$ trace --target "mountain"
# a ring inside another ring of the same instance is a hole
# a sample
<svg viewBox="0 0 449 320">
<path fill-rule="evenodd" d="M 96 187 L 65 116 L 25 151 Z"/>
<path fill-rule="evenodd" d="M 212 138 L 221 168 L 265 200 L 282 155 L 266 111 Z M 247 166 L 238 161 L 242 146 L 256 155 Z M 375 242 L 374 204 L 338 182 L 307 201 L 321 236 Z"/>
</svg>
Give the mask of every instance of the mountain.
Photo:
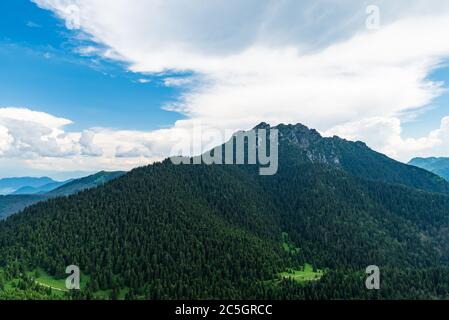
<svg viewBox="0 0 449 320">
<path fill-rule="evenodd" d="M 372 150 L 362 143 L 346 141 L 337 137 L 323 138 L 315 131 L 299 125 L 279 125 L 279 170 L 275 176 L 260 176 L 258 165 L 174 165 L 170 160 L 134 170 L 99 187 L 66 197 L 55 198 L 32 206 L 0 223 L 0 266 L 11 279 L 39 267 L 56 279 L 64 277 L 66 266 L 76 264 L 89 279 L 87 286 L 80 292 L 75 293 L 75 298 L 118 297 L 133 299 L 387 299 L 449 298 L 449 211 L 448 182 L 422 169 L 402 164 Z M 381 268 L 382 290 L 367 290 L 365 286 L 365 267 L 375 264 Z M 305 270 L 314 277 L 304 280 Z M 274 129 L 262 123 L 257 128 Z"/>
<path fill-rule="evenodd" d="M 33 204 L 50 199 L 51 198 L 73 194 L 88 189 L 93 188 L 112 180 L 124 174 L 123 172 L 99 172 L 99 173 L 83 178 L 73 180 L 73 179 L 63 182 L 55 182 L 43 185 L 39 187 L 22 187 L 13 194 L 4 196 L 0 196 L 0 219 L 4 219 L 12 214 L 16 213 Z"/>
<path fill-rule="evenodd" d="M 24 209 L 26 207 L 36 203 L 40 201 L 43 201 L 47 199 L 44 195 L 8 195 L 6 196 L 0 196 L 0 220 L 5 218 Z"/>
<path fill-rule="evenodd" d="M 407 164 L 422 168 L 429 171 L 434 173 L 442 177 L 447 180 L 449 180 L 449 158 L 441 158 L 432 157 L 428 158 L 414 158 Z"/>
<path fill-rule="evenodd" d="M 331 138 L 324 138 L 315 130 L 310 130 L 299 123 L 298 125 L 282 125 L 278 126 L 280 134 L 281 146 L 288 146 L 284 152 L 291 154 L 284 158 L 291 162 L 293 158 L 297 162 L 311 161 L 309 162 L 328 164 L 341 169 L 355 176 L 372 180 L 405 185 L 410 187 L 427 191 L 441 193 L 449 195 L 449 184 L 442 178 L 425 170 L 396 161 L 367 147 L 365 143 L 361 142 L 350 142 L 335 136 Z M 264 127 L 264 123 L 258 127 L 260 128 Z"/>
<path fill-rule="evenodd" d="M 125 174 L 126 173 L 121 171 L 113 172 L 108 172 L 102 171 L 92 175 L 71 181 L 57 188 L 52 189 L 48 194 L 52 196 L 65 196 L 73 194 L 83 190 L 94 188 L 107 182 L 117 178 Z"/>
<path fill-rule="evenodd" d="M 28 177 L 22 177 L 20 178 L 10 178 L 0 179 L 0 194 L 3 195 L 14 193 L 16 191 L 21 188 L 28 187 L 34 188 L 38 188 L 51 183 L 55 183 L 55 181 L 47 177 L 36 178 Z"/>
<path fill-rule="evenodd" d="M 73 179 L 68 180 L 60 182 L 54 182 L 43 185 L 44 186 L 34 187 L 26 186 L 19 189 L 15 191 L 12 195 L 25 195 L 40 194 L 44 194 L 50 192 L 67 184 L 68 183 L 73 181 Z"/>
<path fill-rule="evenodd" d="M 39 194 L 39 188 L 30 187 L 28 186 L 24 186 L 26 187 L 22 187 L 15 191 L 16 192 L 10 193 L 13 195 L 26 195 L 35 194 Z"/>
</svg>

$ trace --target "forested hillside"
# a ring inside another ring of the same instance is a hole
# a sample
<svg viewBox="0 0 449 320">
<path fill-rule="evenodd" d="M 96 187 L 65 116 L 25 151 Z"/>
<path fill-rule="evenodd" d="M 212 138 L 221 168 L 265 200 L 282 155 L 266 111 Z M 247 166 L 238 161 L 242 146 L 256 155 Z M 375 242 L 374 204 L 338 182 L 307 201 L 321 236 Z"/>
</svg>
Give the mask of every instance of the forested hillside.
<svg viewBox="0 0 449 320">
<path fill-rule="evenodd" d="M 53 183 L 42 186 L 40 190 L 44 191 L 46 187 L 49 187 L 48 192 L 37 193 L 35 194 L 31 193 L 23 194 L 19 192 L 10 195 L 2 196 L 0 194 L 0 220 L 19 212 L 30 205 L 56 197 L 70 195 L 84 190 L 93 188 L 119 177 L 125 173 L 123 172 L 100 172 L 93 175 L 78 179 L 73 180 L 69 180 L 63 183 Z"/>
<path fill-rule="evenodd" d="M 9 278 L 37 269 L 43 269 L 55 278 L 63 277 L 66 266 L 76 264 L 89 279 L 87 286 L 76 294 L 77 298 L 97 297 L 101 292 L 109 298 L 148 299 L 210 299 L 214 298 L 245 299 L 430 298 L 447 298 L 449 291 L 449 271 L 446 267 L 449 257 L 449 198 L 445 194 L 449 188 L 445 181 L 423 170 L 398 163 L 369 149 L 365 145 L 336 138 L 323 138 L 315 131 L 298 126 L 280 126 L 280 167 L 276 176 L 259 176 L 258 166 L 244 165 L 175 165 L 169 160 L 135 170 L 100 187 L 71 196 L 39 203 L 0 223 L 0 264 Z M 382 269 L 382 290 L 370 291 L 365 288 L 365 267 L 375 264 Z M 310 280 L 299 280 L 287 274 L 301 274 L 309 263 L 312 267 Z"/>
</svg>

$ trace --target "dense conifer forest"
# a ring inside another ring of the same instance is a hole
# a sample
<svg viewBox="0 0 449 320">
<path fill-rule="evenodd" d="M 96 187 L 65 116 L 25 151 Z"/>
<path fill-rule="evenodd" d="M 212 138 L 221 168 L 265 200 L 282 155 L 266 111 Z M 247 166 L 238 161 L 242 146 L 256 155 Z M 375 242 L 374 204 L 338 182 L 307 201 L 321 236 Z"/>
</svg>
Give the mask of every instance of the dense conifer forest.
<svg viewBox="0 0 449 320">
<path fill-rule="evenodd" d="M 260 176 L 257 165 L 175 165 L 168 160 L 135 170 L 102 186 L 70 196 L 52 199 L 32 206 L 0 223 L 0 298 L 64 298 L 87 299 L 95 298 L 158 299 L 370 299 L 443 298 L 449 297 L 449 192 L 449 184 L 437 176 L 424 170 L 399 163 L 371 150 L 361 142 L 350 142 L 337 138 L 323 138 L 316 132 L 301 125 L 280 127 L 279 172 L 274 176 Z M 64 279 L 67 265 L 77 265 L 89 279 L 82 291 L 56 295 L 50 290 L 36 284 L 28 272 L 40 268 L 57 279 Z M 381 268 L 381 290 L 367 290 L 365 286 L 365 268 L 375 264 Z M 308 263 L 320 277 L 310 281 L 300 281 L 280 275 L 289 270 L 300 270 Z"/>
</svg>

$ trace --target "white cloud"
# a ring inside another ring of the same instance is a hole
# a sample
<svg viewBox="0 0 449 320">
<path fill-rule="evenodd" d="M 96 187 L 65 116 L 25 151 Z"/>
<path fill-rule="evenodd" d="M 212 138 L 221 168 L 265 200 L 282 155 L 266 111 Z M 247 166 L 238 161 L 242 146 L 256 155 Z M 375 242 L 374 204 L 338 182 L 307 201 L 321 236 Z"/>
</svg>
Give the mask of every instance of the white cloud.
<svg viewBox="0 0 449 320">
<path fill-rule="evenodd" d="M 189 78 L 185 77 L 168 77 L 164 79 L 164 85 L 170 87 L 179 87 L 187 85 L 192 83 L 193 81 L 193 80 L 190 76 Z"/>
<path fill-rule="evenodd" d="M 348 123 L 335 127 L 323 133 L 326 137 L 335 135 L 352 141 L 359 140 L 365 142 L 370 147 L 378 151 L 400 160 L 406 162 L 415 157 L 448 156 L 449 146 L 449 117 L 444 117 L 441 121 L 440 127 L 432 131 L 427 135 L 420 138 L 403 138 L 401 135 L 401 121 L 397 118 L 390 118 L 376 117 Z"/>
<path fill-rule="evenodd" d="M 146 84 L 151 82 L 151 81 L 150 79 L 142 78 L 140 79 L 138 79 L 137 82 L 142 84 Z"/>
<path fill-rule="evenodd" d="M 449 30 L 449 3 L 445 1 L 360 1 L 347 1 L 343 2 L 286 0 L 282 1 L 238 0 L 215 1 L 135 0 L 131 6 L 127 0 L 33 0 L 43 8 L 49 9 L 65 20 L 70 29 L 79 29 L 106 50 L 100 52 L 107 58 L 127 61 L 131 71 L 147 74 L 179 71 L 192 73 L 196 80 L 178 102 L 164 107 L 187 115 L 187 120 L 179 121 L 170 129 L 144 133 L 138 132 L 96 132 L 87 145 L 99 145 L 105 163 L 117 155 L 123 160 L 138 162 L 153 157 L 167 155 L 167 135 L 182 135 L 197 120 L 210 127 L 235 130 L 248 128 L 262 121 L 274 124 L 301 122 L 326 132 L 336 132 L 356 138 L 362 137 L 392 156 L 402 159 L 409 153 L 419 150 L 420 140 L 403 140 L 400 135 L 400 114 L 411 109 L 419 110 L 427 105 L 442 92 L 442 84 L 429 81 L 428 76 L 445 59 L 449 58 L 449 43 L 446 30 Z M 365 30 L 365 8 L 373 2 L 380 6 L 382 26 L 376 32 Z M 168 77 L 165 85 L 186 85 L 189 78 L 184 78 L 185 84 Z M 376 131 L 377 126 L 384 128 L 381 136 Z"/>
<path fill-rule="evenodd" d="M 392 118 L 377 117 L 373 118 L 369 118 L 354 122 L 350 122 L 342 125 L 339 125 L 331 129 L 324 132 L 323 135 L 328 136 L 336 136 L 354 141 L 359 140 L 367 143 L 372 148 L 381 152 L 386 152 L 391 145 L 397 145 L 397 140 L 401 135 L 401 124 L 399 118 Z"/>
<path fill-rule="evenodd" d="M 94 128 L 78 132 L 67 131 L 67 126 L 73 123 L 70 120 L 54 116 L 47 113 L 33 111 L 27 108 L 0 108 L 0 158 L 2 162 L 8 160 L 16 165 L 21 164 L 25 167 L 41 170 L 66 171 L 80 170 L 84 171 L 107 170 L 127 170 L 159 160 L 170 154 L 172 146 L 179 143 L 181 137 L 188 135 L 188 128 L 168 129 L 157 130 L 153 132 L 114 130 L 103 128 Z"/>
<path fill-rule="evenodd" d="M 1 133 L 2 157 L 16 157 L 21 158 L 53 156 L 69 156 L 76 152 L 73 141 L 73 137 L 69 134 L 65 134 L 61 128 L 71 123 L 69 120 L 55 117 L 46 113 L 33 111 L 23 108 L 0 108 L 0 128 Z"/>
<path fill-rule="evenodd" d="M 6 127 L 0 125 L 0 155 L 2 155 L 8 150 L 10 145 L 12 142 L 12 137 L 9 133 L 8 127 L 7 129 Z"/>
<path fill-rule="evenodd" d="M 92 46 L 82 46 L 80 47 L 79 47 L 75 50 L 79 55 L 84 56 L 93 56 L 97 55 L 101 53 L 101 51 L 98 47 Z"/>
<path fill-rule="evenodd" d="M 95 142 L 95 132 L 94 132 L 90 130 L 86 130 L 81 133 L 81 138 L 80 136 L 79 143 L 81 148 L 81 152 L 83 155 L 90 156 L 100 156 L 104 153 L 103 152 L 102 148 L 96 145 Z"/>
</svg>

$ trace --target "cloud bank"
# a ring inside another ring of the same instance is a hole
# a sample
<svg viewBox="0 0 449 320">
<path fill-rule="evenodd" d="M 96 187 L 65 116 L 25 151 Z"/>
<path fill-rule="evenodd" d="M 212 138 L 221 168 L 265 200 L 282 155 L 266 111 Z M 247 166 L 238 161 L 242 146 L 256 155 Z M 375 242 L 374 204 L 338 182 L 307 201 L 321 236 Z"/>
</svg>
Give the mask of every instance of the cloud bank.
<svg viewBox="0 0 449 320">
<path fill-rule="evenodd" d="M 367 1 L 343 1 L 338 4 L 330 1 L 219 0 L 215 1 L 134 0 L 132 6 L 126 0 L 33 0 L 42 8 L 50 10 L 66 22 L 66 26 L 86 35 L 105 50 L 90 48 L 89 53 L 126 62 L 130 71 L 143 74 L 191 73 L 193 78 L 166 78 L 165 85 L 189 87 L 178 101 L 164 107 L 184 114 L 187 119 L 175 123 L 172 128 L 150 132 L 118 131 L 107 129 L 91 129 L 81 133 L 69 133 L 62 130 L 68 121 L 47 115 L 50 122 L 28 123 L 42 141 L 28 141 L 23 137 L 28 133 L 17 130 L 12 121 L 0 120 L 0 152 L 9 157 L 19 150 L 33 154 L 42 161 L 56 154 L 77 159 L 76 165 L 98 163 L 102 166 L 142 164 L 167 155 L 176 138 L 185 137 L 192 126 L 199 122 L 209 127 L 232 130 L 247 129 L 262 121 L 273 124 L 301 122 L 326 134 L 337 134 L 345 138 L 365 140 L 370 146 L 402 161 L 416 155 L 449 155 L 446 145 L 447 118 L 442 119 L 442 126 L 421 139 L 402 139 L 401 134 L 401 114 L 423 108 L 444 92 L 444 84 L 428 80 L 429 75 L 449 57 L 449 43 L 446 32 L 449 28 L 449 4 L 445 1 L 376 1 L 381 13 L 381 25 L 377 31 L 367 30 L 365 26 Z"/>
</svg>

